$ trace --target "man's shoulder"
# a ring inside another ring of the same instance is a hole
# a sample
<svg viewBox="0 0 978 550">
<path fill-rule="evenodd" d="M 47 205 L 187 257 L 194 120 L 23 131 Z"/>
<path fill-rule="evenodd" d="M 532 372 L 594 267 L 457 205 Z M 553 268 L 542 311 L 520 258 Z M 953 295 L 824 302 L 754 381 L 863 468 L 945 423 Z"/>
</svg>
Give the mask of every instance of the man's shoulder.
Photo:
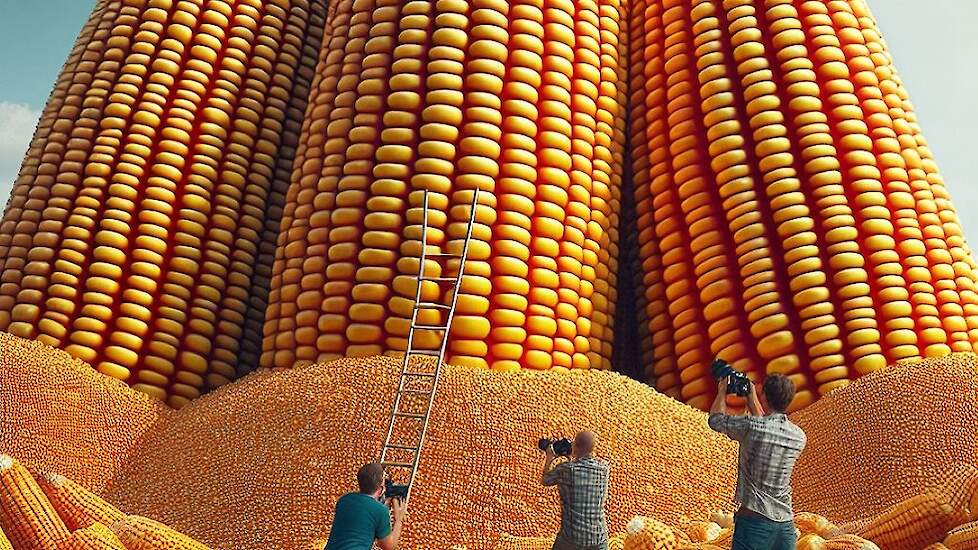
<svg viewBox="0 0 978 550">
<path fill-rule="evenodd" d="M 609 461 L 598 457 L 590 456 L 577 461 L 568 462 L 568 464 L 575 464 L 580 467 L 584 467 L 590 469 L 608 470 L 610 467 Z"/>
<path fill-rule="evenodd" d="M 351 492 L 344 495 L 338 500 L 337 505 L 349 506 L 371 510 L 386 509 L 385 505 L 369 495 L 357 492 Z"/>
<path fill-rule="evenodd" d="M 792 439 L 796 439 L 804 441 L 807 437 L 803 429 L 795 423 L 784 413 L 775 414 L 758 417 L 753 417 L 758 426 L 770 427 L 777 426 L 781 428 L 776 428 L 779 432 L 784 433 L 785 426 Z"/>
</svg>

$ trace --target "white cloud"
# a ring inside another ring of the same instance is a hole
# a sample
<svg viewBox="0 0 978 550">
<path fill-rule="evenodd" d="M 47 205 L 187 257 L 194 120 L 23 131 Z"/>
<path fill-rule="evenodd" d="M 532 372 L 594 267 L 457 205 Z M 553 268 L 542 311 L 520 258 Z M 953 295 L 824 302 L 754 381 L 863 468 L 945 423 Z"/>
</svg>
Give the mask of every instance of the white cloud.
<svg viewBox="0 0 978 550">
<path fill-rule="evenodd" d="M 4 101 L 0 101 L 0 204 L 5 204 L 12 186 L 28 148 L 41 113 L 27 104 Z"/>
</svg>

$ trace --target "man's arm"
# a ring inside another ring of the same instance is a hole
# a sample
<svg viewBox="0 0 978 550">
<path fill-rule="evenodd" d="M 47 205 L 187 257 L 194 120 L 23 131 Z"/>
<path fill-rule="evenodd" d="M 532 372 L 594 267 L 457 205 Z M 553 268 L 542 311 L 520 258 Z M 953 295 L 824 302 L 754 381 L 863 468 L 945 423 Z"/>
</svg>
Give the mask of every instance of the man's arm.
<svg viewBox="0 0 978 550">
<path fill-rule="evenodd" d="M 558 466 L 554 467 L 553 463 L 554 463 L 556 456 L 553 451 L 552 447 L 548 447 L 542 473 L 541 481 L 544 486 L 552 486 L 557 485 L 560 481 L 562 469 Z"/>
<path fill-rule="evenodd" d="M 719 414 L 726 415 L 726 393 L 728 382 L 727 377 L 723 377 L 719 382 L 716 396 L 711 408 L 710 415 Z"/>
<path fill-rule="evenodd" d="M 756 389 L 756 384 L 750 381 L 749 388 L 749 393 L 747 401 L 747 408 L 750 415 L 759 417 L 765 415 L 763 408 L 759 401 Z"/>
<path fill-rule="evenodd" d="M 396 550 L 401 532 L 405 510 L 405 506 L 400 499 L 394 499 L 391 503 L 391 509 L 394 520 L 393 528 L 389 534 L 385 537 L 378 539 L 378 545 L 381 550 Z"/>
<path fill-rule="evenodd" d="M 718 391 L 709 415 L 708 424 L 710 428 L 717 432 L 722 433 L 735 440 L 742 441 L 746 438 L 749 427 L 749 421 L 748 417 L 742 416 L 731 416 L 726 414 L 726 398 L 727 380 L 725 376 L 718 384 Z"/>
</svg>

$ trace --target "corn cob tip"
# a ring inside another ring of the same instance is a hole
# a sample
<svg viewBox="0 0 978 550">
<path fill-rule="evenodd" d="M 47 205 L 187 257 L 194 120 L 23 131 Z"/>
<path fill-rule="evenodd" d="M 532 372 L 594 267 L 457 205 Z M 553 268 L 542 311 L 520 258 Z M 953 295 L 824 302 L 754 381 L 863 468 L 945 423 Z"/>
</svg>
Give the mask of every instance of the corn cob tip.
<svg viewBox="0 0 978 550">
<path fill-rule="evenodd" d="M 636 535 L 644 530 L 645 526 L 645 522 L 642 518 L 638 516 L 634 518 L 627 524 L 626 529 L 627 533 L 631 535 Z"/>
<path fill-rule="evenodd" d="M 14 466 L 15 460 L 11 456 L 3 454 L 4 455 L 0 455 L 0 471 L 4 471 Z"/>
<path fill-rule="evenodd" d="M 67 483 L 69 479 L 57 473 L 44 471 L 39 473 L 47 482 L 56 487 L 60 487 Z"/>
</svg>

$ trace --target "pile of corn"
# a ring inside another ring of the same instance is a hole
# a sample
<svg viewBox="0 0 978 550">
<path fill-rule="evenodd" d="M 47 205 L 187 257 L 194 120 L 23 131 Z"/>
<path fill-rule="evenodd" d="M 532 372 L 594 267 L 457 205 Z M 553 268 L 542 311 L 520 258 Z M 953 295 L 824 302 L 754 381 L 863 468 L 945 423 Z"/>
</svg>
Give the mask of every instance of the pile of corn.
<svg viewBox="0 0 978 550">
<path fill-rule="evenodd" d="M 487 550 L 499 532 L 525 536 L 556 533 L 560 511 L 556 492 L 539 484 L 543 455 L 535 446 L 539 437 L 573 433 L 589 427 L 599 433 L 598 454 L 613 463 L 608 509 L 611 526 L 620 531 L 635 514 L 652 509 L 665 521 L 677 521 L 682 515 L 701 516 L 719 508 L 732 508 L 736 445 L 709 430 L 703 414 L 634 381 L 609 372 L 561 373 L 498 373 L 448 366 L 438 394 L 404 532 L 407 547 L 445 548 L 451 540 L 476 550 Z M 386 430 L 400 360 L 388 357 L 373 357 L 273 372 L 262 371 L 187 405 L 145 440 L 105 492 L 110 501 L 130 511 L 158 519 L 213 546 L 232 548 L 302 548 L 327 533 L 336 498 L 355 488 L 355 469 L 376 457 Z M 269 513 L 283 529 L 268 529 Z"/>
<path fill-rule="evenodd" d="M 256 366 L 278 228 L 310 87 L 319 53 L 326 10 L 325 0 L 214 0 L 206 2 L 100 0 L 82 31 L 47 104 L 0 227 L 0 329 L 63 348 L 102 371 L 176 407 Z"/>
<path fill-rule="evenodd" d="M 0 430 L 0 451 L 25 457 L 25 463 L 71 476 L 127 511 L 155 518 L 216 548 L 305 548 L 327 536 L 335 499 L 355 486 L 355 468 L 376 456 L 388 420 L 398 360 L 387 357 L 341 360 L 328 364 L 281 371 L 262 371 L 167 415 L 151 399 L 42 344 L 0 334 L 0 405 L 7 421 Z M 544 540 L 556 532 L 558 508 L 555 492 L 537 485 L 541 458 L 535 439 L 590 428 L 599 432 L 599 455 L 612 460 L 611 527 L 625 541 L 626 526 L 635 515 L 652 513 L 672 530 L 678 548 L 727 546 L 728 515 L 709 511 L 732 508 L 735 445 L 706 429 L 704 415 L 631 380 L 607 372 L 498 373 L 449 366 L 436 405 L 405 533 L 408 548 L 439 550 L 462 544 L 470 550 L 490 550 L 504 534 L 523 545 L 525 536 Z M 793 417 L 808 431 L 808 445 L 794 476 L 796 508 L 822 513 L 845 530 L 875 542 L 884 550 L 920 547 L 943 541 L 947 548 L 959 550 L 975 537 L 978 502 L 973 426 L 978 422 L 978 357 L 958 353 L 946 358 L 896 366 L 855 383 Z M 801 513 L 795 520 L 812 548 L 872 549 L 842 537 L 827 520 Z M 78 509 L 64 507 L 58 511 L 69 531 L 79 530 Z M 60 477 L 36 477 L 41 486 L 64 484 Z M 267 529 L 269 509 L 283 529 Z M 911 442 L 920 452 L 906 451 Z"/>
<path fill-rule="evenodd" d="M 819 511 L 835 521 L 846 521 L 880 512 L 890 505 L 920 493 L 927 484 L 945 477 L 950 467 L 960 463 L 978 465 L 978 440 L 974 436 L 978 418 L 978 357 L 972 354 L 955 354 L 944 358 L 893 366 L 836 392 L 793 416 L 794 420 L 808 433 L 807 447 L 797 463 L 793 480 L 796 504 L 801 509 Z"/>
<path fill-rule="evenodd" d="M 43 344 L 0 333 L 0 452 L 14 456 L 28 465 L 61 473 L 94 490 L 101 490 L 124 463 L 132 450 L 154 424 L 172 411 L 143 393 L 136 392 L 121 382 L 93 371 L 91 367 L 59 350 L 55 350 Z"/>
<path fill-rule="evenodd" d="M 149 518 L 127 515 L 76 483 L 59 475 L 32 472 L 8 455 L 0 455 L 0 549 L 27 550 L 207 550 L 208 547 Z"/>
</svg>

